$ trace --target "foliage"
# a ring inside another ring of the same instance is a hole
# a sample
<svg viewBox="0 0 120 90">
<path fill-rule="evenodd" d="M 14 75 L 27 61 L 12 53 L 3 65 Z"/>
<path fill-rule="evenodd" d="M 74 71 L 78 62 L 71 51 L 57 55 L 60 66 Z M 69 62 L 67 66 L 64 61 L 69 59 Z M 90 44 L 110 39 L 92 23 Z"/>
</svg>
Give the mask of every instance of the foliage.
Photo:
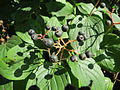
<svg viewBox="0 0 120 90">
<path fill-rule="evenodd" d="M 118 80 L 120 69 L 120 30 L 120 15 L 119 0 L 103 0 L 103 2 L 100 2 L 100 0 L 1 0 L 0 5 L 0 58 L 0 90 L 65 90 L 69 89 L 69 84 L 73 87 L 82 89 L 89 88 L 89 90 L 112 90 Z M 106 75 L 106 72 L 113 73 L 114 77 L 112 78 Z M 101 3 L 105 3 L 101 6 Z M 106 21 L 109 20 L 109 22 Z"/>
</svg>

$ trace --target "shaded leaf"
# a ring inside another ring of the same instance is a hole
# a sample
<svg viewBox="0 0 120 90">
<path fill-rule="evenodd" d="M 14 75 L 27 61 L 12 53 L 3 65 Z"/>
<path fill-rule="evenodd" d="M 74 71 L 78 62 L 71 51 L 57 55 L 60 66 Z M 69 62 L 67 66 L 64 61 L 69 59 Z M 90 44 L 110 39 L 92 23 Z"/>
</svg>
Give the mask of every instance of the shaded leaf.
<svg viewBox="0 0 120 90">
<path fill-rule="evenodd" d="M 78 60 L 80 61 L 76 62 L 71 62 L 69 59 L 68 64 L 71 69 L 72 73 L 75 77 L 79 79 L 81 87 L 82 86 L 91 86 L 91 89 L 94 90 L 102 90 L 100 89 L 105 90 L 105 84 L 103 83 L 104 81 L 104 76 L 101 70 L 101 69 L 95 62 L 92 58 L 88 59 L 87 59 L 83 61 Z"/>
</svg>

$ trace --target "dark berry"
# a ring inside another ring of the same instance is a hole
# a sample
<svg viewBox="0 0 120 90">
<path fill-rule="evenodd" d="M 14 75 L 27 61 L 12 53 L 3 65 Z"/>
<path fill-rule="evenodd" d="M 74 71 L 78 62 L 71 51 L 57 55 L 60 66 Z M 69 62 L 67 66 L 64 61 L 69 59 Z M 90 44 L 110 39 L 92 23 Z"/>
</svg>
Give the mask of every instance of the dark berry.
<svg viewBox="0 0 120 90">
<path fill-rule="evenodd" d="M 35 30 L 31 29 L 28 31 L 29 35 L 31 35 L 36 34 Z"/>
<path fill-rule="evenodd" d="M 87 54 L 80 54 L 79 57 L 82 61 L 83 60 L 87 58 L 86 55 Z"/>
<path fill-rule="evenodd" d="M 83 35 L 84 36 L 84 40 L 86 40 L 87 39 L 85 33 L 81 32 L 78 32 L 79 35 Z"/>
<path fill-rule="evenodd" d="M 119 36 L 120 36 L 120 30 L 119 29 L 117 30 L 113 30 L 113 33 Z"/>
<path fill-rule="evenodd" d="M 38 40 L 38 35 L 36 34 L 32 34 L 31 36 L 32 40 Z"/>
<path fill-rule="evenodd" d="M 106 7 L 106 5 L 103 1 L 100 5 L 101 9 L 102 8 Z"/>
<path fill-rule="evenodd" d="M 61 30 L 61 28 L 59 27 L 57 27 L 57 31 Z"/>
<path fill-rule="evenodd" d="M 54 31 L 58 30 L 57 29 L 57 27 L 53 26 L 52 29 Z"/>
<path fill-rule="evenodd" d="M 46 28 L 45 26 L 46 30 L 50 30 L 50 26 L 46 26 Z"/>
<path fill-rule="evenodd" d="M 61 37 L 63 33 L 63 31 L 61 30 L 57 30 L 55 33 L 56 37 Z"/>
<path fill-rule="evenodd" d="M 84 54 L 86 54 L 87 58 L 90 58 L 94 55 L 89 51 L 88 51 Z"/>
<path fill-rule="evenodd" d="M 72 55 L 70 58 L 71 61 L 74 62 L 78 60 L 77 57 L 78 56 Z"/>
<path fill-rule="evenodd" d="M 52 38 L 44 38 L 43 41 L 46 46 L 50 48 L 51 47 L 53 46 L 54 42 Z"/>
<path fill-rule="evenodd" d="M 111 26 L 112 23 L 111 20 L 107 20 L 106 23 L 108 26 Z"/>
<path fill-rule="evenodd" d="M 49 60 L 53 62 L 57 62 L 58 60 L 58 56 L 54 54 L 52 54 L 49 58 Z"/>
<path fill-rule="evenodd" d="M 62 31 L 65 32 L 66 32 L 70 29 L 69 28 L 67 25 L 63 25 L 62 27 Z"/>
<path fill-rule="evenodd" d="M 79 42 L 83 42 L 85 39 L 86 38 L 82 35 L 78 35 L 80 36 L 77 36 L 77 41 Z"/>
</svg>

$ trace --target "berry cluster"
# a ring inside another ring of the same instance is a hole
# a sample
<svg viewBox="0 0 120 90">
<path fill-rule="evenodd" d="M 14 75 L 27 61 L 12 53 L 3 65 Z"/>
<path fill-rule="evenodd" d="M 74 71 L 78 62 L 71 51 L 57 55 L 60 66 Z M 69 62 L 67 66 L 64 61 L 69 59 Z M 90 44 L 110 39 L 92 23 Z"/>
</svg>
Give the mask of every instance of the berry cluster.
<svg viewBox="0 0 120 90">
<path fill-rule="evenodd" d="M 43 34 L 38 34 L 34 31 L 36 30 L 30 29 L 28 32 L 30 36 L 31 36 L 32 40 L 36 40 L 40 39 L 47 48 L 47 51 L 49 55 L 49 61 L 56 63 L 62 61 L 60 60 L 65 60 L 65 58 L 63 58 L 64 51 L 65 49 L 68 53 L 69 55 L 70 53 L 70 60 L 73 62 L 78 61 L 78 57 L 76 56 L 78 55 L 82 55 L 75 50 L 73 49 L 68 49 L 67 46 L 72 42 L 80 42 L 78 43 L 82 42 L 83 44 L 86 39 L 86 37 L 84 33 L 83 32 L 79 32 L 77 38 L 74 40 L 70 40 L 64 41 L 66 40 L 62 39 L 61 35 L 62 37 L 63 32 L 67 32 L 69 29 L 70 28 L 66 25 L 61 26 L 63 27 L 58 27 L 54 26 L 50 27 L 51 26 L 46 26 L 45 30 L 46 28 L 46 30 L 45 34 L 41 35 Z M 55 41 L 52 39 L 54 38 L 50 38 L 46 37 L 48 32 L 54 32 L 54 35 L 59 38 L 57 39 L 59 40 Z M 92 55 L 88 52 L 86 52 L 86 57 L 90 58 L 91 56 Z M 73 53 L 77 54 L 77 55 L 73 55 Z M 51 53 L 52 51 L 52 55 Z M 71 53 L 72 51 L 72 55 Z M 61 57 L 58 57 L 59 56 Z"/>
<path fill-rule="evenodd" d="M 82 61 L 83 60 L 87 58 L 90 58 L 94 55 L 89 51 L 88 51 L 84 53 L 79 55 L 79 57 Z"/>
<path fill-rule="evenodd" d="M 8 31 L 7 25 L 5 28 L 3 20 L 0 20 L 0 27 L 1 31 L 0 34 L 0 44 L 1 44 L 8 40 L 10 37 L 8 34 L 7 29 Z"/>
</svg>

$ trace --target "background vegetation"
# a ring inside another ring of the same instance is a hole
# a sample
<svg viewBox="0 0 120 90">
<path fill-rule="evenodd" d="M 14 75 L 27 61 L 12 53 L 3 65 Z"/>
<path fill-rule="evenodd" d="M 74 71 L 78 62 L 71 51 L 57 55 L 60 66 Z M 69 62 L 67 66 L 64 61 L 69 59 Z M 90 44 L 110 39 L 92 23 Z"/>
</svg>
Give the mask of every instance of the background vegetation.
<svg viewBox="0 0 120 90">
<path fill-rule="evenodd" d="M 120 7 L 120 0 L 58 0 L 1 0 L 0 3 L 0 90 L 66 90 L 71 89 L 78 90 L 119 90 L 120 88 L 120 52 Z"/>
</svg>

